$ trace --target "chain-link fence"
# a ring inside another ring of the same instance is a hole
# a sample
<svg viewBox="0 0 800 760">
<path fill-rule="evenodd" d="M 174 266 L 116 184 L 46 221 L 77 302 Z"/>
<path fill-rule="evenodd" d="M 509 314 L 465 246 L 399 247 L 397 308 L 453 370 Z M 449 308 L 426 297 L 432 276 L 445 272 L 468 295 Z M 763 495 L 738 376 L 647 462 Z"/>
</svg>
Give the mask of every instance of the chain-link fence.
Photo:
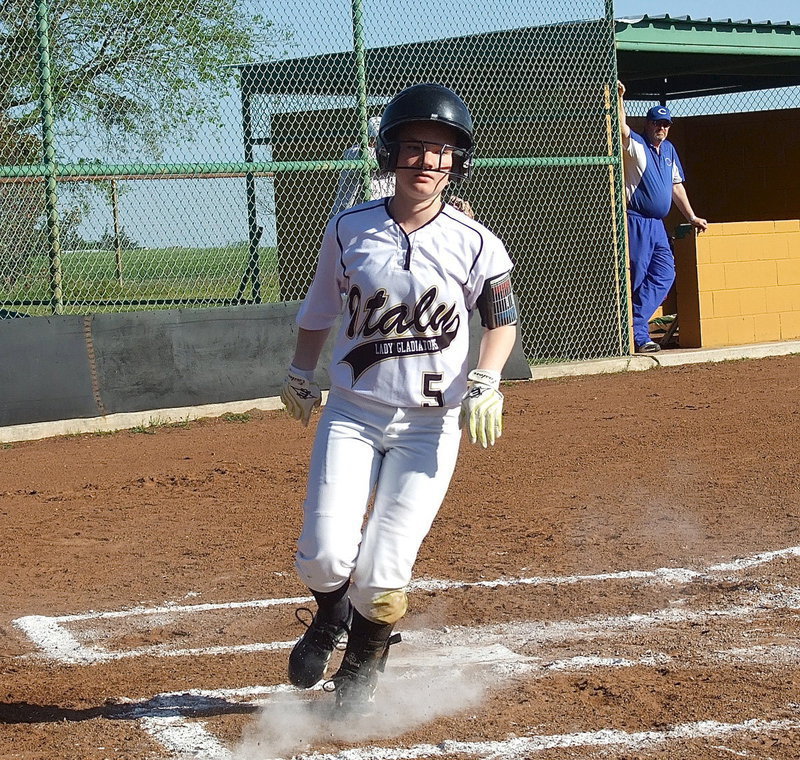
<svg viewBox="0 0 800 760">
<path fill-rule="evenodd" d="M 450 191 L 470 201 L 478 217 L 504 240 L 514 260 L 524 351 L 532 362 L 620 355 L 628 352 L 623 220 L 615 91 L 614 25 L 610 0 L 499 3 L 468 8 L 454 0 L 323 3 L 319 0 L 144 0 L 8 0 L 0 10 L 0 317 L 261 303 L 302 299 L 313 271 L 319 242 L 343 181 L 357 182 L 359 200 L 372 192 L 375 166 L 368 123 L 399 89 L 418 82 L 436 81 L 455 89 L 471 107 L 476 125 L 477 159 L 472 181 Z"/>
<path fill-rule="evenodd" d="M 796 109 L 800 103 L 800 87 L 787 87 L 773 89 L 685 99 L 678 101 L 670 101 L 669 105 L 673 116 L 677 118 L 767 111 L 789 109 Z M 660 104 L 655 100 L 632 100 L 627 107 L 628 115 L 643 117 L 652 106 Z"/>
</svg>

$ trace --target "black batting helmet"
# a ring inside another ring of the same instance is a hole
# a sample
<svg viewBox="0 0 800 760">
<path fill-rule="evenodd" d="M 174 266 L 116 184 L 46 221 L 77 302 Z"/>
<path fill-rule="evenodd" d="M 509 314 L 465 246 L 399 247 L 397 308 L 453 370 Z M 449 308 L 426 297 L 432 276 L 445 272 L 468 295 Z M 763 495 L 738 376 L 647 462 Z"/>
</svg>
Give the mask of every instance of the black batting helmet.
<svg viewBox="0 0 800 760">
<path fill-rule="evenodd" d="M 456 179 L 467 179 L 470 173 L 474 150 L 472 118 L 464 101 L 453 91 L 439 84 L 425 83 L 406 88 L 393 98 L 386 107 L 382 115 L 376 147 L 378 164 L 381 172 L 396 171 L 399 144 L 396 140 L 397 129 L 403 125 L 415 122 L 429 122 L 445 124 L 455 129 L 458 135 L 458 144 L 450 174 Z"/>
</svg>

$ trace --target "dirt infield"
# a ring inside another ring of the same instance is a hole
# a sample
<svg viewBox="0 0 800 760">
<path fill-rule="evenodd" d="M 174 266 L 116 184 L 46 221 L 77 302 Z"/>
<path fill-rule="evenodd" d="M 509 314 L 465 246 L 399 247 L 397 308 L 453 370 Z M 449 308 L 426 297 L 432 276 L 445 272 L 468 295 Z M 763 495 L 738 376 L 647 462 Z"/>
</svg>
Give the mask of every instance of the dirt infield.
<svg viewBox="0 0 800 760">
<path fill-rule="evenodd" d="M 800 753 L 800 357 L 792 356 L 508 385 L 504 435 L 493 451 L 465 447 L 448 498 L 419 556 L 408 614 L 379 691 L 379 716 L 347 730 L 328 717 L 329 695 L 319 691 L 300 693 L 285 686 L 287 647 L 302 632 L 292 613 L 307 593 L 293 573 L 293 555 L 313 429 L 304 430 L 283 412 L 265 412 L 111 435 L 88 435 L 7 445 L 0 450 L 0 529 L 2 536 L 0 639 L 0 757 L 44 760 L 178 758 L 253 760 L 297 755 L 354 760 L 373 758 L 656 758 L 796 760 Z"/>
</svg>

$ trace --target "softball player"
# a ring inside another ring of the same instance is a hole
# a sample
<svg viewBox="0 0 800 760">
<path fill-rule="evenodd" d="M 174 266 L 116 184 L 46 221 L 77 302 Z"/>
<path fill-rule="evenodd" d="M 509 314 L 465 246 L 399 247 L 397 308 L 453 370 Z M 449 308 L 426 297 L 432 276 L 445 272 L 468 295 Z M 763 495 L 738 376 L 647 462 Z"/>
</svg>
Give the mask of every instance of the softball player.
<svg viewBox="0 0 800 760">
<path fill-rule="evenodd" d="M 318 426 L 312 456 L 295 567 L 317 601 L 317 611 L 289 658 L 289 679 L 294 685 L 309 688 L 322 679 L 335 646 L 348 635 L 342 664 L 326 686 L 335 691 L 337 708 L 344 714 L 367 714 L 391 643 L 399 639 L 392 629 L 407 610 L 406 590 L 418 551 L 445 496 L 456 462 L 462 419 L 472 443 L 492 446 L 502 430 L 501 371 L 515 342 L 517 313 L 510 280 L 512 264 L 502 242 L 482 225 L 442 201 L 441 193 L 449 181 L 468 178 L 473 156 L 473 124 L 467 107 L 455 92 L 436 84 L 420 84 L 404 90 L 391 101 L 382 116 L 377 145 L 379 169 L 396 174 L 395 195 L 344 210 L 328 222 L 314 278 L 297 318 L 299 329 L 296 350 L 281 395 L 290 413 L 306 425 L 321 396 L 313 373 L 328 333 L 341 313 L 342 319 L 333 350 L 330 393 Z M 484 327 L 477 369 L 467 374 L 468 318 L 477 307 Z M 363 526 L 370 500 L 373 508 Z"/>
<path fill-rule="evenodd" d="M 331 212 L 331 216 L 362 201 L 364 197 L 361 172 L 356 170 L 345 170 L 340 174 L 335 198 Z M 394 193 L 394 176 L 376 171 L 370 177 L 370 199 L 382 198 Z M 371 159 L 376 160 L 376 144 L 380 123 L 380 117 L 376 116 L 368 119 L 368 154 Z M 356 145 L 347 149 L 342 156 L 343 160 L 355 160 L 361 158 L 361 147 Z"/>
</svg>

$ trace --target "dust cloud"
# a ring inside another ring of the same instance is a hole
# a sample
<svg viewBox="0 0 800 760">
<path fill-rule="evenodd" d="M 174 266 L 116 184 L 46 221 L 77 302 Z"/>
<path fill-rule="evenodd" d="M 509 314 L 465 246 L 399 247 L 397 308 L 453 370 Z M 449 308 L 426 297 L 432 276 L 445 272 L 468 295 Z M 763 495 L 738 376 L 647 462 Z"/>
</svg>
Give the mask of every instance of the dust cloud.
<svg viewBox="0 0 800 760">
<path fill-rule="evenodd" d="M 476 707 L 482 701 L 487 685 L 475 667 L 460 672 L 450 668 L 426 668 L 413 674 L 394 671 L 390 667 L 380 678 L 373 716 L 345 719 L 335 715 L 333 694 L 319 691 L 282 693 L 262 708 L 256 720 L 245 729 L 241 742 L 232 755 L 235 760 L 274 760 L 286 758 L 332 743 L 353 743 L 396 736 L 439 717 Z"/>
</svg>

